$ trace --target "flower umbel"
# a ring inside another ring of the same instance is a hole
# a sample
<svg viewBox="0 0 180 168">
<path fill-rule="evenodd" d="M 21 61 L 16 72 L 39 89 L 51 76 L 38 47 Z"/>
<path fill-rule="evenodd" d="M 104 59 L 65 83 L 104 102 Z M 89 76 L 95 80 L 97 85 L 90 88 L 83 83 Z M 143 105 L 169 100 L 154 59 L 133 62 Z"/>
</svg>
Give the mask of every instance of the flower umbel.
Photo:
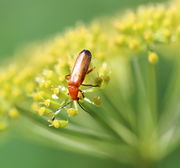
<svg viewBox="0 0 180 168">
<path fill-rule="evenodd" d="M 20 56 L 6 67 L 1 68 L 0 75 L 0 130 L 4 130 L 15 118 L 22 118 L 21 123 L 34 133 L 58 144 L 58 146 L 77 151 L 85 151 L 94 155 L 112 158 L 116 160 L 130 164 L 139 164 L 147 166 L 162 159 L 172 151 L 179 145 L 179 128 L 180 72 L 179 50 L 180 38 L 180 15 L 177 1 L 165 4 L 159 4 L 139 7 L 136 11 L 131 10 L 127 11 L 125 15 L 117 15 L 112 19 L 99 20 L 87 26 L 79 25 L 76 28 L 67 30 L 63 35 L 56 36 L 55 38 L 43 44 L 37 44 L 29 48 L 22 52 L 23 58 Z M 91 84 L 99 87 L 92 87 L 78 86 L 83 92 L 78 91 L 78 101 L 72 101 L 72 96 L 68 94 L 68 82 L 65 75 L 71 74 L 74 63 L 78 53 L 83 49 L 89 49 L 92 53 L 92 62 L 89 69 L 96 67 L 91 73 L 85 75 L 84 84 Z"/>
<path fill-rule="evenodd" d="M 66 122 L 68 121 L 64 120 L 56 120 L 55 118 L 63 109 L 66 113 L 66 117 L 70 117 L 76 116 L 79 112 L 78 103 L 80 107 L 84 109 L 80 103 L 84 101 L 93 104 L 100 104 L 100 98 L 94 97 L 92 101 L 84 96 L 85 92 L 93 92 L 99 90 L 104 84 L 108 82 L 105 78 L 105 69 L 101 74 L 93 75 L 89 75 L 87 74 L 94 70 L 94 67 L 88 70 L 90 62 L 81 61 L 82 58 L 87 59 L 85 58 L 90 56 L 83 53 L 88 50 L 83 50 L 80 54 L 74 66 L 73 76 L 69 84 L 66 80 L 70 80 L 71 79 L 66 79 L 66 77 L 70 78 L 70 75 L 64 75 L 66 74 L 70 74 L 71 72 L 70 68 L 71 66 L 68 61 L 66 57 L 60 59 L 66 63 L 66 65 L 62 66 L 61 62 L 56 64 L 50 69 L 44 69 L 41 74 L 41 76 L 36 77 L 36 83 L 37 81 L 36 90 L 31 94 L 35 102 L 39 107 L 36 107 L 35 111 L 42 116 L 48 117 L 52 120 L 49 121 L 52 122 L 51 126 L 58 128 L 62 127 L 61 126 L 53 123 L 57 123 L 57 121 Z M 86 79 L 86 83 L 93 82 L 93 84 L 85 84 L 83 85 L 84 79 L 87 75 L 90 77 Z M 80 85 L 89 87 L 91 89 L 82 90 L 78 87 L 82 86 Z M 68 87 L 76 90 L 68 91 Z M 74 94 L 77 95 L 74 99 Z M 83 70 L 86 68 L 87 72 Z M 72 102 L 76 100 L 78 102 Z M 101 69 L 104 68 L 100 66 Z M 66 123 L 63 127 L 67 125 Z"/>
</svg>

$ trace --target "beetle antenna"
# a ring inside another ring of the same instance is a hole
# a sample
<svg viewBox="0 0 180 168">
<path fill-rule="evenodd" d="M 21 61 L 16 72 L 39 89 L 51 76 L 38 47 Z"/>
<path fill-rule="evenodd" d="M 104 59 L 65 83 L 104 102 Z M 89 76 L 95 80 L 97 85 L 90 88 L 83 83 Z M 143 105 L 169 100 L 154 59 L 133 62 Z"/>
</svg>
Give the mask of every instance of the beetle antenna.
<svg viewBox="0 0 180 168">
<path fill-rule="evenodd" d="M 78 106 L 79 105 L 80 106 L 83 111 L 84 109 L 84 111 L 89 113 L 80 103 L 77 99 Z"/>
<path fill-rule="evenodd" d="M 52 117 L 51 121 L 54 121 L 55 119 L 55 115 L 57 115 L 61 110 L 62 109 L 67 106 L 71 103 L 73 102 L 71 101 L 67 103 L 66 104 L 59 108 L 54 111 L 54 117 Z"/>
<path fill-rule="evenodd" d="M 71 101 L 67 103 L 61 107 L 57 109 L 56 110 L 54 113 L 57 114 L 59 113 L 59 111 L 71 103 L 73 102 Z"/>
</svg>

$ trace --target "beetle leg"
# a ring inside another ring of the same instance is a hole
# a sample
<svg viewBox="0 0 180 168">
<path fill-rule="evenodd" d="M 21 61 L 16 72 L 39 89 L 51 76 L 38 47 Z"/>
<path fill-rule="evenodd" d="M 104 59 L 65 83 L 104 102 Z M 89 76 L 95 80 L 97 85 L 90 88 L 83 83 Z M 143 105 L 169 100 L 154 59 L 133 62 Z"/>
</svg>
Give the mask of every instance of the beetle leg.
<svg viewBox="0 0 180 168">
<path fill-rule="evenodd" d="M 68 80 L 70 79 L 70 74 L 69 74 L 65 76 L 65 79 Z"/>
<path fill-rule="evenodd" d="M 71 101 L 67 103 L 54 111 L 51 113 L 54 113 L 54 115 L 51 119 L 51 121 L 53 121 L 57 118 L 55 116 L 65 107 L 69 105 L 69 104 L 73 102 L 74 101 Z"/>
<path fill-rule="evenodd" d="M 86 74 L 88 74 L 93 71 L 96 67 L 93 67 L 87 71 Z"/>
<path fill-rule="evenodd" d="M 99 85 L 86 84 L 81 84 L 82 86 L 91 87 L 99 87 Z"/>
<path fill-rule="evenodd" d="M 79 90 L 81 93 L 84 99 L 85 96 L 83 91 L 79 89 Z"/>
</svg>

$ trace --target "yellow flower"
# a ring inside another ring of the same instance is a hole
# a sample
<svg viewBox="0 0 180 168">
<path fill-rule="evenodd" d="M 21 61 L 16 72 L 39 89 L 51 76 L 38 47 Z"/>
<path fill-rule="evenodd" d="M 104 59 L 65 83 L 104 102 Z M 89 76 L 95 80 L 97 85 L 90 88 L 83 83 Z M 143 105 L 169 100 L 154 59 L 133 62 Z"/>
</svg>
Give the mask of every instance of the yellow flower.
<svg viewBox="0 0 180 168">
<path fill-rule="evenodd" d="M 12 108 L 9 110 L 9 116 L 12 118 L 18 118 L 19 116 L 19 112 L 16 110 L 18 109 Z"/>
<path fill-rule="evenodd" d="M 148 59 L 150 63 L 155 64 L 158 62 L 158 57 L 157 53 L 153 52 L 149 52 L 148 55 Z"/>
<path fill-rule="evenodd" d="M 67 113 L 69 117 L 75 116 L 79 113 L 78 112 L 76 109 L 72 108 L 68 108 L 67 111 Z"/>
<path fill-rule="evenodd" d="M 50 125 L 51 126 L 55 127 L 56 128 L 62 128 L 67 126 L 68 125 L 68 121 L 64 120 L 58 120 L 56 119 L 52 121 Z"/>
</svg>

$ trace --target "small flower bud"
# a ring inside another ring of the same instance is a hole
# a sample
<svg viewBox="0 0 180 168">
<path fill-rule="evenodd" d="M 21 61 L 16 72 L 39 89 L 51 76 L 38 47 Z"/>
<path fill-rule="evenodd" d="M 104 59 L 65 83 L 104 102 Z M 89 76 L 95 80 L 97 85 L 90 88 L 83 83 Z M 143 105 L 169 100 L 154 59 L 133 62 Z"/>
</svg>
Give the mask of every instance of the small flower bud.
<svg viewBox="0 0 180 168">
<path fill-rule="evenodd" d="M 33 94 L 33 96 L 34 100 L 39 101 L 43 100 L 44 92 L 42 91 L 40 91 Z"/>
<path fill-rule="evenodd" d="M 171 18 L 167 18 L 163 21 L 163 25 L 166 27 L 171 26 L 172 22 Z"/>
<path fill-rule="evenodd" d="M 52 126 L 56 128 L 62 128 L 67 126 L 68 125 L 68 121 L 64 120 L 60 120 L 54 119 L 56 120 L 53 120 L 49 126 Z"/>
<path fill-rule="evenodd" d="M 43 73 L 44 76 L 48 79 L 52 78 L 53 74 L 53 71 L 49 70 L 44 70 Z"/>
<path fill-rule="evenodd" d="M 148 61 L 153 64 L 156 64 L 158 61 L 158 57 L 157 53 L 153 52 L 149 52 L 148 55 Z"/>
<path fill-rule="evenodd" d="M 153 38 L 153 35 L 151 31 L 147 31 L 145 32 L 144 33 L 144 39 L 148 41 L 149 42 L 151 42 Z"/>
<path fill-rule="evenodd" d="M 166 30 L 162 30 L 164 31 L 162 32 L 164 37 L 166 41 L 169 41 L 171 36 L 171 31 L 168 29 L 164 29 Z"/>
<path fill-rule="evenodd" d="M 133 39 L 134 40 L 130 40 L 129 43 L 129 48 L 133 50 L 138 50 L 139 48 L 139 42 L 137 40 Z"/>
<path fill-rule="evenodd" d="M 42 82 L 41 84 L 40 82 L 40 87 L 49 88 L 51 85 L 52 84 L 50 80 L 49 80 Z"/>
<path fill-rule="evenodd" d="M 60 93 L 60 89 L 58 88 L 54 88 L 53 91 L 54 94 L 58 95 Z"/>
<path fill-rule="evenodd" d="M 9 111 L 8 115 L 12 118 L 18 118 L 19 116 L 19 111 L 18 113 L 17 109 L 13 108 L 12 107 Z"/>
<path fill-rule="evenodd" d="M 48 99 L 44 101 L 44 105 L 47 107 L 51 106 L 50 105 L 51 100 L 49 99 Z"/>
<path fill-rule="evenodd" d="M 39 111 L 40 107 L 38 104 L 39 103 L 34 102 L 31 106 L 32 111 L 34 112 L 35 111 Z"/>
<path fill-rule="evenodd" d="M 125 36 L 122 35 L 120 36 L 116 39 L 116 43 L 119 45 L 122 45 L 126 43 L 126 39 Z"/>
<path fill-rule="evenodd" d="M 25 88 L 27 93 L 32 93 L 35 87 L 35 86 L 33 82 L 29 82 L 27 83 Z"/>
<path fill-rule="evenodd" d="M 75 116 L 79 113 L 78 112 L 76 109 L 72 108 L 68 108 L 67 111 L 67 113 L 69 117 Z"/>
<path fill-rule="evenodd" d="M 38 112 L 39 115 L 44 116 L 51 117 L 53 114 L 53 112 L 45 107 L 41 107 Z"/>
<path fill-rule="evenodd" d="M 100 96 L 97 96 L 93 98 L 93 100 L 94 104 L 99 105 L 102 103 L 102 100 Z"/>
<path fill-rule="evenodd" d="M 10 95 L 14 97 L 17 98 L 21 96 L 21 90 L 17 88 L 15 88 L 13 89 L 11 94 L 13 95 Z"/>
<path fill-rule="evenodd" d="M 140 22 L 136 24 L 131 28 L 135 31 L 142 31 L 144 28 L 145 27 L 144 22 Z"/>
<path fill-rule="evenodd" d="M 59 108 L 60 106 L 60 104 L 55 101 L 51 100 L 52 99 L 48 99 L 44 101 L 44 105 L 47 107 L 49 107 L 55 109 Z"/>
</svg>

